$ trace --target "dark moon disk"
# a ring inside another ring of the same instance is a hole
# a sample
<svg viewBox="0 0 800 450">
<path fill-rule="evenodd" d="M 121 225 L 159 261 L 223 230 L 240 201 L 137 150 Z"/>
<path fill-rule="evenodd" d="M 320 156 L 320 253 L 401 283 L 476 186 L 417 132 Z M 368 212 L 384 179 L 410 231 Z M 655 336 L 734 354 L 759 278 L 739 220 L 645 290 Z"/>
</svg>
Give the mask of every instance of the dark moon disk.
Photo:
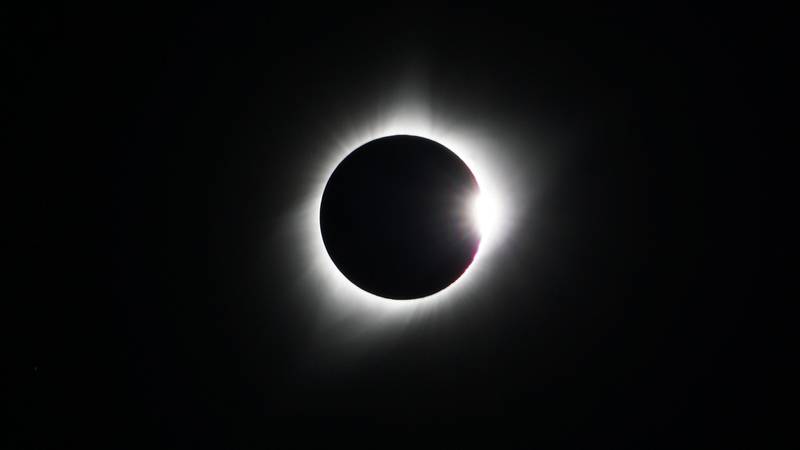
<svg viewBox="0 0 800 450">
<path fill-rule="evenodd" d="M 444 289 L 460 277 L 472 262 L 480 242 L 480 234 L 472 216 L 472 205 L 479 192 L 477 181 L 465 163 L 451 151 L 439 143 L 417 136 L 397 135 L 376 139 L 357 148 L 338 165 L 328 181 L 322 198 L 320 216 L 321 233 L 328 253 L 337 267 L 349 280 L 362 289 L 379 296 L 392 299 L 411 299 L 425 297 Z"/>
</svg>

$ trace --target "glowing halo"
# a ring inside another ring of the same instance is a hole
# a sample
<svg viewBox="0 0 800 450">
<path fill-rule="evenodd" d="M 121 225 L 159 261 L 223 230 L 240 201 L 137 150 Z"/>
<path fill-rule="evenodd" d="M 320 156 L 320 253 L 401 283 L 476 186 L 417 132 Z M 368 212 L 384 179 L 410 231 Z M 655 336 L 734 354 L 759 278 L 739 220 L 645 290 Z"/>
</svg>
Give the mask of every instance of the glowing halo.
<svg viewBox="0 0 800 450">
<path fill-rule="evenodd" d="M 311 294 L 319 317 L 329 326 L 346 323 L 352 333 L 360 334 L 385 325 L 407 324 L 416 318 L 426 317 L 457 300 L 469 297 L 486 284 L 493 270 L 503 270 L 504 264 L 493 267 L 492 260 L 496 252 L 511 231 L 516 218 L 524 208 L 525 198 L 520 198 L 521 189 L 514 189 L 516 167 L 507 158 L 511 151 L 503 146 L 504 139 L 494 138 L 489 127 L 466 123 L 461 128 L 432 115 L 426 102 L 412 99 L 406 94 L 403 101 L 388 104 L 379 115 L 369 115 L 360 127 L 338 127 L 336 134 L 318 144 L 321 152 L 313 162 L 316 166 L 309 172 L 308 188 L 290 226 L 295 234 L 293 239 L 300 244 L 302 253 L 299 257 L 305 273 L 298 281 L 299 288 Z M 347 155 L 362 145 L 377 138 L 393 135 L 410 135 L 423 137 L 440 143 L 455 153 L 470 168 L 480 187 L 481 241 L 474 259 L 463 275 L 447 288 L 424 298 L 400 301 L 380 297 L 360 289 L 343 275 L 330 258 L 324 245 L 320 225 L 320 203 L 327 181 L 334 170 Z"/>
</svg>

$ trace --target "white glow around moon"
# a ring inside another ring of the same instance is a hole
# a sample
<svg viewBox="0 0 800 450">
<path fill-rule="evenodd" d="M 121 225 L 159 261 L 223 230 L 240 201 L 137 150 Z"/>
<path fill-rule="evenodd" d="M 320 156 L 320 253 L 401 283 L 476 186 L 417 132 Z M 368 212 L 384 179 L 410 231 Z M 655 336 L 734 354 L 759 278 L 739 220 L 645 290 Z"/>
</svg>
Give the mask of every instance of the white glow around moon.
<svg viewBox="0 0 800 450">
<path fill-rule="evenodd" d="M 501 214 L 498 210 L 498 201 L 481 194 L 477 194 L 472 200 L 471 208 L 472 220 L 482 236 L 492 237 L 496 235 L 498 231 L 499 223 L 502 218 Z"/>
<path fill-rule="evenodd" d="M 313 144 L 317 148 L 316 165 L 311 170 L 303 202 L 289 225 L 292 231 L 291 239 L 303 252 L 299 259 L 305 271 L 298 283 L 303 298 L 310 298 L 325 333 L 332 327 L 347 326 L 351 334 L 370 333 L 387 325 L 402 325 L 453 305 L 482 291 L 494 273 L 505 270 L 503 261 L 495 261 L 496 253 L 507 241 L 513 230 L 515 221 L 525 208 L 534 185 L 525 190 L 515 187 L 526 180 L 517 176 L 519 169 L 509 158 L 513 151 L 503 143 L 515 141 L 489 126 L 487 120 L 455 122 L 440 114 L 432 114 L 429 101 L 404 91 L 397 101 L 381 101 L 379 110 L 362 108 L 360 117 L 336 118 L 329 137 Z M 481 242 L 473 262 L 462 276 L 446 288 L 427 297 L 411 300 L 395 300 L 383 298 L 362 290 L 343 275 L 330 258 L 323 243 L 320 225 L 320 207 L 322 195 L 328 179 L 339 163 L 350 153 L 362 145 L 375 139 L 392 135 L 410 135 L 424 137 L 440 143 L 458 155 L 471 170 L 479 185 L 480 196 L 471 207 L 481 232 Z"/>
</svg>

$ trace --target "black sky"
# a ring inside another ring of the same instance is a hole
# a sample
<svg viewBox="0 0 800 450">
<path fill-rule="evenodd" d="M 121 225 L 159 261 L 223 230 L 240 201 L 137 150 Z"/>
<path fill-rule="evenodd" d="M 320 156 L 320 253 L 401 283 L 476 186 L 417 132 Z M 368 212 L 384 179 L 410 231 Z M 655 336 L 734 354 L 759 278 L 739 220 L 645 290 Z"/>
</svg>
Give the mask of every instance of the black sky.
<svg viewBox="0 0 800 450">
<path fill-rule="evenodd" d="M 57 249 L 32 240 L 21 264 L 62 274 L 28 283 L 49 292 L 28 308 L 38 332 L 25 331 L 21 388 L 10 388 L 13 412 L 9 448 L 85 447 L 124 448 L 284 448 L 314 441 L 370 446 L 406 440 L 416 446 L 487 439 L 497 447 L 548 442 L 568 449 L 607 444 L 620 449 L 735 442 L 757 435 L 760 359 L 752 311 L 760 300 L 759 128 L 762 117 L 756 105 L 755 20 L 743 11 L 653 9 L 535 8 L 522 10 L 418 7 L 323 9 L 310 5 L 301 12 L 283 8 L 67 11 L 45 10 L 19 19 L 26 32 L 10 40 L 15 94 L 22 100 L 12 115 L 37 178 L 20 201 L 23 210 L 48 215 L 31 230 L 63 241 Z M 351 325 L 340 322 L 328 338 L 353 341 L 354 352 L 320 346 L 314 298 L 296 294 L 300 250 L 280 232 L 308 188 L 309 170 L 330 127 L 382 113 L 379 97 L 393 90 L 406 73 L 422 74 L 428 95 L 454 123 L 484 118 L 522 143 L 498 155 L 524 171 L 534 167 L 546 173 L 547 185 L 525 211 L 474 299 L 434 317 L 410 323 L 387 338 L 376 331 L 345 339 L 335 334 Z M 538 148 L 524 144 L 534 134 L 552 145 Z"/>
</svg>

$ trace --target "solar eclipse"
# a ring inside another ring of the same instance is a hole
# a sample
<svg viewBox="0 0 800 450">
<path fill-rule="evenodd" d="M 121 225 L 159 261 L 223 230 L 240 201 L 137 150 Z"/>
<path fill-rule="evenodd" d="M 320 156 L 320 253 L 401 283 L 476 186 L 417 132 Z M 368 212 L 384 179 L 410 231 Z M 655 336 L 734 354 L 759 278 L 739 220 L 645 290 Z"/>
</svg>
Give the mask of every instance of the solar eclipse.
<svg viewBox="0 0 800 450">
<path fill-rule="evenodd" d="M 770 402 L 786 351 L 768 340 L 782 328 L 770 318 L 791 320 L 772 306 L 769 233 L 762 230 L 773 194 L 762 193 L 762 158 L 775 148 L 781 118 L 770 105 L 781 59 L 779 23 L 751 8 L 666 7 L 586 8 L 557 4 L 404 7 L 262 4 L 253 7 L 105 8 L 101 17 L 41 6 L 16 15 L 10 41 L 12 162 L 9 181 L 11 281 L 8 321 L 12 324 L 10 421 L 2 448 L 63 448 L 74 442 L 133 448 L 264 448 L 357 442 L 463 447 L 484 440 L 500 447 L 538 446 L 635 448 L 660 446 L 768 447 L 787 415 Z"/>
<path fill-rule="evenodd" d="M 451 96 L 433 95 L 416 76 L 403 76 L 385 82 L 383 97 L 369 89 L 345 110 L 330 111 L 329 117 L 334 117 L 321 133 L 297 142 L 296 149 L 304 156 L 288 170 L 303 177 L 293 208 L 284 218 L 279 232 L 263 248 L 266 253 L 276 244 L 286 249 L 291 258 L 267 264 L 285 264 L 287 278 L 295 287 L 295 295 L 306 299 L 304 303 L 310 312 L 307 317 L 316 324 L 327 345 L 333 345 L 331 335 L 341 336 L 341 342 L 368 336 L 388 336 L 409 324 L 435 319 L 453 308 L 465 311 L 483 302 L 490 284 L 507 276 L 514 264 L 514 246 L 505 245 L 517 234 L 517 225 L 537 203 L 536 198 L 547 178 L 531 158 L 520 161 L 513 157 L 530 146 L 543 151 L 550 147 L 540 134 L 526 129 L 526 134 L 505 125 L 499 118 L 479 116 L 480 109 L 472 110 L 453 101 Z M 478 187 L 479 196 L 462 198 L 452 211 L 459 214 L 463 225 L 478 228 L 480 241 L 472 260 L 455 280 L 428 295 L 403 299 L 390 298 L 365 289 L 346 276 L 332 258 L 323 236 L 321 215 L 324 193 L 333 174 L 344 161 L 359 148 L 373 141 L 393 136 L 411 136 L 440 145 L 457 157 L 473 176 Z M 536 235 L 537 227 L 531 226 L 523 239 Z"/>
<path fill-rule="evenodd" d="M 402 8 L 255 4 L 254 8 L 125 8 L 95 17 L 42 7 L 18 17 L 11 37 L 12 115 L 9 130 L 23 160 L 10 179 L 13 281 L 10 322 L 20 325 L 10 355 L 15 388 L 10 391 L 11 433 L 4 448 L 63 448 L 71 442 L 102 443 L 105 447 L 192 448 L 311 447 L 361 435 L 366 442 L 459 447 L 486 439 L 499 447 L 549 445 L 580 449 L 608 442 L 616 448 L 686 445 L 766 447 L 744 439 L 783 436 L 757 427 L 784 422 L 768 416 L 772 365 L 786 359 L 760 329 L 775 313 L 763 274 L 770 274 L 763 209 L 774 196 L 761 193 L 761 157 L 773 149 L 769 100 L 772 54 L 755 44 L 775 41 L 776 33 L 760 33 L 757 25 L 775 22 L 730 8 L 579 8 L 554 5 Z"/>
</svg>

